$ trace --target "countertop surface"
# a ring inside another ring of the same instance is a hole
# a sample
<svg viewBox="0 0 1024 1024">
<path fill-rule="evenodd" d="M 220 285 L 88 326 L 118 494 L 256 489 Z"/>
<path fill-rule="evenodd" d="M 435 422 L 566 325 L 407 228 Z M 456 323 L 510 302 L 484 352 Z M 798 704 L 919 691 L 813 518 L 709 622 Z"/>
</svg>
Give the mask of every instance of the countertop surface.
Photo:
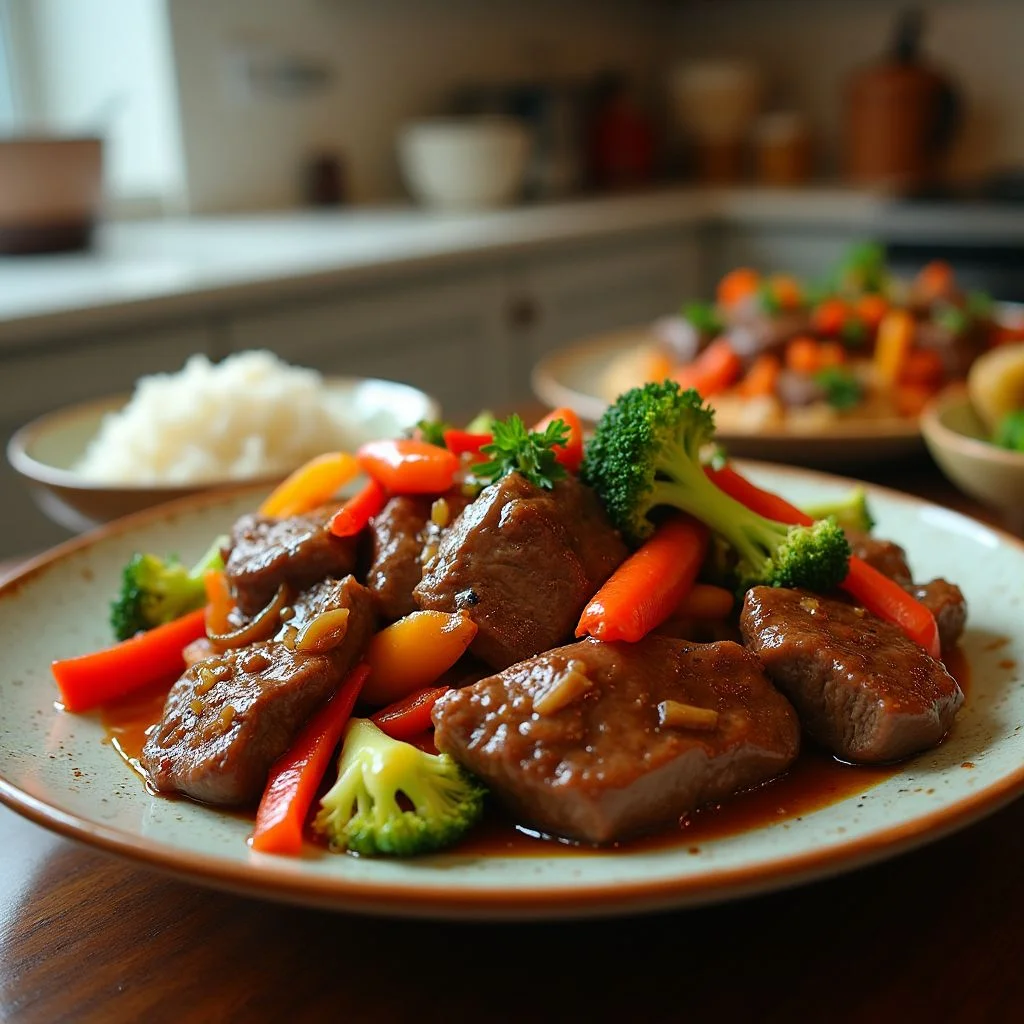
<svg viewBox="0 0 1024 1024">
<path fill-rule="evenodd" d="M 196 886 L 59 837 L 0 807 L 0 1018 L 12 1024 L 104 1022 L 343 1020 L 379 1022 L 543 1021 L 827 1021 L 838 1024 L 928 1021 L 998 1022 L 1019 1019 L 1024 987 L 1018 954 L 1024 945 L 1024 801 L 1018 800 L 992 816 L 918 850 L 833 879 L 761 897 L 685 911 L 578 922 L 461 924 L 362 917 L 262 901 Z M 988 519 L 985 511 L 953 489 L 924 457 L 875 469 L 867 478 Z"/>
<path fill-rule="evenodd" d="M 105 327 L 127 317 L 201 314 L 259 289 L 263 296 L 384 275 L 424 267 L 441 267 L 480 257 L 630 231 L 721 222 L 754 226 L 773 223 L 811 230 L 842 228 L 855 233 L 927 241 L 942 237 L 998 245 L 1024 244 L 1024 207 L 895 203 L 884 195 L 851 189 L 821 187 L 802 189 L 659 189 L 644 193 L 584 198 L 475 213 L 442 213 L 405 206 L 107 223 L 100 227 L 95 247 L 87 253 L 0 257 L 0 346 L 83 326 Z"/>
</svg>

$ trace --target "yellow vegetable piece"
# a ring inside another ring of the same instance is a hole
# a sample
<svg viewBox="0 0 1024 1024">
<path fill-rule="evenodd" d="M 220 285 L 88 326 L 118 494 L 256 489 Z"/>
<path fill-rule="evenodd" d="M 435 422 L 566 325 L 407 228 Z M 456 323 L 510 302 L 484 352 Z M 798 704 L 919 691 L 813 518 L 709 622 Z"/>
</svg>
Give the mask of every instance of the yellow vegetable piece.
<svg viewBox="0 0 1024 1024">
<path fill-rule="evenodd" d="M 364 658 L 371 670 L 361 692 L 361 699 L 376 706 L 389 704 L 430 685 L 459 660 L 476 635 L 477 625 L 463 613 L 452 614 L 430 610 L 420 610 L 411 613 L 376 633 L 369 644 Z"/>
<path fill-rule="evenodd" d="M 315 457 L 296 470 L 276 487 L 259 508 L 259 514 L 266 516 L 284 518 L 307 512 L 325 503 L 335 496 L 338 490 L 357 476 L 361 469 L 354 455 L 344 452 L 331 452 Z"/>
<path fill-rule="evenodd" d="M 1024 407 L 1024 343 L 1004 345 L 990 350 L 977 358 L 968 370 L 967 385 L 968 396 L 977 414 L 991 434 L 1006 415 Z"/>
<path fill-rule="evenodd" d="M 879 385 L 884 388 L 892 388 L 897 381 L 913 344 L 915 327 L 912 315 L 904 309 L 893 309 L 886 313 L 879 326 L 874 357 L 874 365 Z"/>
</svg>

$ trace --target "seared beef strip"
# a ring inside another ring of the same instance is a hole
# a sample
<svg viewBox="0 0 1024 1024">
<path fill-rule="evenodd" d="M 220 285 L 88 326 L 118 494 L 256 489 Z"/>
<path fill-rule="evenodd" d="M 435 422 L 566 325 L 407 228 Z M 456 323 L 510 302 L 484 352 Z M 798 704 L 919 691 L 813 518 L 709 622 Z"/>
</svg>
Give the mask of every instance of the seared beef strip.
<svg viewBox="0 0 1024 1024">
<path fill-rule="evenodd" d="M 951 650 L 959 640 L 965 626 L 967 613 L 966 601 L 959 587 L 940 578 L 921 584 L 914 584 L 904 548 L 895 543 L 858 532 L 847 531 L 853 553 L 899 584 L 933 612 L 937 623 L 942 651 Z"/>
<path fill-rule="evenodd" d="M 553 490 L 540 489 L 515 472 L 483 490 L 441 539 L 436 560 L 428 565 L 413 594 L 419 607 L 450 612 L 464 610 L 479 627 L 470 651 L 498 670 L 568 640 L 586 603 L 627 554 L 625 545 L 607 520 L 593 491 L 573 476 L 558 482 Z"/>
<path fill-rule="evenodd" d="M 331 505 L 300 516 L 278 519 L 252 514 L 243 515 L 235 524 L 223 553 L 226 576 L 233 588 L 240 611 L 245 615 L 253 616 L 268 604 L 282 583 L 289 583 L 294 590 L 300 590 L 327 577 L 341 578 L 355 571 L 357 556 L 356 538 L 338 538 L 329 533 L 328 522 L 338 506 Z"/>
<path fill-rule="evenodd" d="M 912 576 L 905 550 L 899 545 L 891 541 L 879 539 L 869 534 L 847 529 L 846 534 L 851 546 L 851 554 L 861 559 L 886 576 L 904 586 L 911 584 Z"/>
<path fill-rule="evenodd" d="M 785 770 L 797 756 L 800 732 L 797 717 L 786 699 L 771 686 L 756 659 L 736 643 L 697 644 L 650 635 L 637 643 L 602 643 L 591 638 L 538 655 L 441 698 L 433 711 L 436 744 L 481 778 L 518 819 L 548 833 L 593 843 L 609 843 L 675 822 L 688 811 L 760 783 Z M 718 713 L 713 726 L 701 728 L 662 724 L 658 706 L 666 700 Z M 567 699 L 559 687 L 572 686 Z"/>
<path fill-rule="evenodd" d="M 412 591 L 422 578 L 424 565 L 433 554 L 445 529 L 453 523 L 469 500 L 460 493 L 452 491 L 443 496 L 448 522 L 442 525 L 432 521 L 431 514 L 436 498 L 429 496 L 397 496 L 390 499 L 379 515 L 374 517 L 371 524 L 372 546 L 372 561 L 367 574 L 366 585 L 377 599 L 381 615 L 388 620 L 399 619 L 417 608 Z"/>
<path fill-rule="evenodd" d="M 967 612 L 966 601 L 959 587 L 941 578 L 937 578 L 923 584 L 910 584 L 906 588 L 915 598 L 931 610 L 936 619 L 942 651 L 946 652 L 955 647 L 963 632 L 966 622 Z"/>
<path fill-rule="evenodd" d="M 296 602 L 292 626 L 299 629 L 317 613 L 343 608 L 350 610 L 345 633 L 339 644 L 324 653 L 310 654 L 294 648 L 294 641 L 268 641 L 220 654 L 191 665 L 169 691 L 160 725 L 148 738 L 140 760 L 157 790 L 181 792 L 196 800 L 225 807 L 255 804 L 263 790 L 270 767 L 287 748 L 308 717 L 330 696 L 365 648 L 374 627 L 375 607 L 370 593 L 350 575 L 343 580 L 322 582 L 308 597 Z"/>
<path fill-rule="evenodd" d="M 937 744 L 950 727 L 964 699 L 958 684 L 944 667 L 892 625 L 849 603 L 790 589 L 758 587 L 747 592 L 740 622 L 745 644 L 758 655 L 769 677 L 792 701 L 807 732 L 845 760 L 870 763 L 895 761 Z"/>
</svg>

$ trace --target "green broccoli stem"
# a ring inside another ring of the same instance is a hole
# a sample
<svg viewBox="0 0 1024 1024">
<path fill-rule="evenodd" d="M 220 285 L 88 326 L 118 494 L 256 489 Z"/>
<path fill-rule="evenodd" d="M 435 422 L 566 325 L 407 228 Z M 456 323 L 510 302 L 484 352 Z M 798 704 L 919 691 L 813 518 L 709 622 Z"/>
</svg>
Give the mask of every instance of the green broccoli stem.
<svg viewBox="0 0 1024 1024">
<path fill-rule="evenodd" d="M 647 497 L 648 508 L 660 505 L 673 506 L 687 512 L 706 524 L 736 550 L 742 560 L 755 569 L 763 564 L 788 533 L 789 527 L 757 515 L 716 486 L 706 475 L 700 462 L 680 446 L 668 449 L 666 463 L 671 466 L 671 478 L 659 477 Z"/>
</svg>

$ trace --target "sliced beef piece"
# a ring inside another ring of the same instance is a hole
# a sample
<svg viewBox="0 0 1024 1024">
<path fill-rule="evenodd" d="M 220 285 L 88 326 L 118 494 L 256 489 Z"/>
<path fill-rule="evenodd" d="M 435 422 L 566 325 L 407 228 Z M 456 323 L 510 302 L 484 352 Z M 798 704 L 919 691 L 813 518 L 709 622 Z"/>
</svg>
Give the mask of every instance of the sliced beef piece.
<svg viewBox="0 0 1024 1024">
<path fill-rule="evenodd" d="M 552 491 L 539 488 L 515 472 L 486 488 L 463 512 L 440 541 L 436 560 L 428 564 L 414 594 L 418 607 L 452 612 L 464 610 L 479 627 L 470 650 L 498 670 L 570 639 L 584 605 L 628 553 L 620 537 L 609 523 L 593 491 L 573 477 L 558 482 Z"/>
<path fill-rule="evenodd" d="M 966 622 L 967 610 L 965 599 L 959 587 L 940 578 L 921 584 L 914 583 L 904 549 L 893 542 L 876 538 L 871 535 L 847 531 L 853 553 L 899 584 L 930 609 L 936 617 L 942 649 L 948 651 L 954 647 L 962 634 Z"/>
<path fill-rule="evenodd" d="M 955 647 L 963 632 L 966 623 L 967 613 L 966 601 L 959 587 L 941 578 L 937 578 L 923 584 L 910 584 L 906 587 L 913 596 L 931 610 L 936 619 L 942 650 L 948 651 Z"/>
<path fill-rule="evenodd" d="M 721 800 L 783 772 L 798 755 L 800 726 L 790 703 L 772 687 L 756 659 L 736 643 L 693 644 L 657 635 L 636 643 L 607 644 L 589 638 L 539 655 L 442 697 L 433 711 L 436 745 L 482 779 L 519 820 L 552 834 L 597 844 L 613 842 L 676 822 L 682 815 L 710 801 Z M 717 720 L 700 727 L 662 724 L 659 704 L 669 701 L 717 713 Z"/>
<path fill-rule="evenodd" d="M 198 801 L 221 806 L 243 806 L 257 803 L 272 763 L 286 750 L 305 721 L 334 691 L 365 648 L 373 629 L 375 610 L 372 596 L 351 576 L 343 580 L 320 584 L 305 610 L 349 608 L 348 628 L 337 645 L 322 653 L 308 653 L 296 648 L 293 639 L 268 641 L 213 656 L 190 666 L 169 692 L 161 721 L 144 746 L 141 762 L 157 790 L 182 793 Z M 298 601 L 294 625 L 303 625 L 301 605 Z"/>
<path fill-rule="evenodd" d="M 864 561 L 883 574 L 904 586 L 911 583 L 912 578 L 905 550 L 894 542 L 877 538 L 869 534 L 847 529 L 846 534 L 851 546 L 851 553 Z"/>
<path fill-rule="evenodd" d="M 456 491 L 443 496 L 446 519 L 442 524 L 434 522 L 431 515 L 436 498 L 429 496 L 397 496 L 389 500 L 379 515 L 371 523 L 372 544 L 371 563 L 365 583 L 377 599 L 382 617 L 391 620 L 401 618 L 417 608 L 412 592 L 423 575 L 424 563 L 434 555 L 441 536 L 468 503 L 468 499 Z"/>
<path fill-rule="evenodd" d="M 330 576 L 339 578 L 354 572 L 357 559 L 357 538 L 337 538 L 329 532 L 328 523 L 337 506 L 331 505 L 294 518 L 278 519 L 252 514 L 243 515 L 233 527 L 228 544 L 223 552 L 226 576 L 233 587 L 239 608 L 246 615 L 253 616 L 269 603 L 282 583 L 288 583 L 297 591 Z"/>
<path fill-rule="evenodd" d="M 964 697 L 955 679 L 941 665 L 894 626 L 849 603 L 790 589 L 758 587 L 747 592 L 740 622 L 745 644 L 758 655 L 769 677 L 791 699 L 807 732 L 843 759 L 868 763 L 895 761 L 936 745 L 950 728 Z"/>
</svg>

